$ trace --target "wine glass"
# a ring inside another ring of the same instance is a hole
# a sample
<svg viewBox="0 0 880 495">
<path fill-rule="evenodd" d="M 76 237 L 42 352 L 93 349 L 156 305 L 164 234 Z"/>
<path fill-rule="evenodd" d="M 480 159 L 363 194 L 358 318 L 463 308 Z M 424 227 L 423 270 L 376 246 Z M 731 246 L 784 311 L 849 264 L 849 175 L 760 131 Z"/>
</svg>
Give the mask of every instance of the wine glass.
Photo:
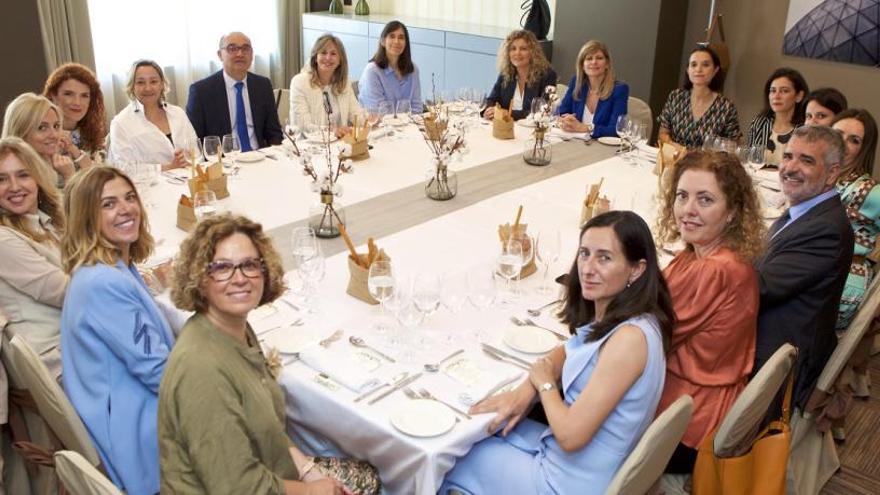
<svg viewBox="0 0 880 495">
<path fill-rule="evenodd" d="M 232 161 L 232 165 L 235 165 L 236 159 L 241 149 L 239 138 L 234 134 L 227 134 L 222 137 L 222 149 L 224 157 L 229 157 Z"/>
<path fill-rule="evenodd" d="M 441 304 L 453 313 L 457 313 L 463 308 L 464 304 L 467 300 L 467 281 L 464 273 L 458 272 L 456 273 L 446 274 L 441 277 Z"/>
<path fill-rule="evenodd" d="M 426 317 L 430 317 L 439 307 L 440 303 L 440 280 L 437 275 L 428 273 L 420 273 L 415 278 L 413 282 L 413 298 L 417 308 L 424 313 Z"/>
<path fill-rule="evenodd" d="M 199 139 L 185 138 L 180 143 L 178 149 L 182 150 L 185 158 L 193 168 L 202 156 L 202 151 Z"/>
<path fill-rule="evenodd" d="M 542 265 L 544 269 L 544 273 L 542 283 L 537 292 L 544 294 L 548 294 L 553 292 L 553 288 L 548 283 L 548 279 L 550 267 L 558 260 L 560 252 L 561 240 L 561 235 L 559 229 L 552 229 L 539 232 L 536 241 L 536 255 L 537 259 Z"/>
<path fill-rule="evenodd" d="M 511 287 L 511 281 L 519 275 L 524 264 L 523 249 L 523 243 L 520 239 L 512 238 L 503 244 L 501 251 L 496 260 L 497 273 L 505 279 L 505 292 L 500 299 L 503 304 L 507 304 L 512 303 L 514 296 Z"/>
<path fill-rule="evenodd" d="M 391 262 L 386 260 L 378 260 L 371 263 L 368 273 L 368 288 L 371 296 L 380 302 L 380 310 L 383 322 L 385 318 L 385 302 L 394 294 L 396 285 Z M 383 323 L 379 323 L 376 327 L 377 331 L 384 332 L 389 328 Z"/>
<path fill-rule="evenodd" d="M 212 190 L 204 189 L 195 193 L 193 200 L 194 211 L 197 221 L 201 221 L 216 214 L 218 210 L 216 194 Z"/>
<path fill-rule="evenodd" d="M 630 127 L 630 138 L 632 143 L 631 162 L 633 165 L 638 166 L 640 152 L 639 145 L 646 140 L 647 127 L 645 123 L 632 121 Z"/>
<path fill-rule="evenodd" d="M 624 144 L 627 138 L 630 125 L 630 120 L 626 114 L 619 116 L 616 122 L 615 127 L 616 132 L 618 136 L 621 140 L 619 149 L 617 154 L 623 154 L 624 150 Z"/>
<path fill-rule="evenodd" d="M 396 119 L 395 121 L 399 127 L 404 128 L 411 122 L 411 116 L 412 110 L 410 100 L 400 100 L 396 102 L 395 109 L 395 115 Z M 397 139 L 402 139 L 403 135 L 399 135 Z"/>
<path fill-rule="evenodd" d="M 211 164 L 219 158 L 221 150 L 221 141 L 219 136 L 206 136 L 203 141 L 203 151 L 208 164 Z"/>
<path fill-rule="evenodd" d="M 753 146 L 749 148 L 747 161 L 750 169 L 754 172 L 756 172 L 764 166 L 765 162 L 765 150 L 763 146 L 757 145 L 759 146 Z"/>
<path fill-rule="evenodd" d="M 481 311 L 485 310 L 492 306 L 495 299 L 495 275 L 493 270 L 489 269 L 474 269 L 467 272 L 467 284 L 468 290 L 467 295 L 468 299 L 475 308 Z"/>
</svg>

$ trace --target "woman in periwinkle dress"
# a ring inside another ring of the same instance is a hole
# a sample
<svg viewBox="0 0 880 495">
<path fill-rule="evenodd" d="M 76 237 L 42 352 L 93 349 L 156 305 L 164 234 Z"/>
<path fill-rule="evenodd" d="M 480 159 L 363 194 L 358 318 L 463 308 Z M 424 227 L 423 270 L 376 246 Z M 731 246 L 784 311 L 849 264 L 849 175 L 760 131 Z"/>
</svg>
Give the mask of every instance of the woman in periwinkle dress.
<svg viewBox="0 0 880 495">
<path fill-rule="evenodd" d="M 562 318 L 574 336 L 532 366 L 528 379 L 513 391 L 487 399 L 472 408 L 471 413 L 498 413 L 489 426 L 491 432 L 506 424 L 501 433 L 476 444 L 448 473 L 440 493 L 453 489 L 469 494 L 604 494 L 613 477 L 653 419 L 665 378 L 665 350 L 674 321 L 670 297 L 658 265 L 650 230 L 642 219 L 630 211 L 612 211 L 591 219 L 582 229 L 576 258 L 569 273 Z M 550 427 L 524 418 L 536 397 L 541 401 Z"/>
</svg>

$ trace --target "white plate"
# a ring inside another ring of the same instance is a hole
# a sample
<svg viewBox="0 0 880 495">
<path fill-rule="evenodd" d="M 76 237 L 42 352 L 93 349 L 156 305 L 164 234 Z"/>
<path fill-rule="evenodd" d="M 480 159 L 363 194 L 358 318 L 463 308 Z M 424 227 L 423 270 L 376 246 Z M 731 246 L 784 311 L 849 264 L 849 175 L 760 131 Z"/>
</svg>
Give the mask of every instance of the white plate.
<svg viewBox="0 0 880 495">
<path fill-rule="evenodd" d="M 599 143 L 611 146 L 619 146 L 621 143 L 621 138 L 614 136 L 604 136 L 597 139 Z"/>
<path fill-rule="evenodd" d="M 516 121 L 516 125 L 523 127 L 529 128 L 533 128 L 535 127 L 535 123 L 531 118 L 527 117 Z"/>
<path fill-rule="evenodd" d="M 263 154 L 255 150 L 243 152 L 238 155 L 235 159 L 239 162 L 246 163 L 256 162 L 264 159 L 265 157 Z"/>
<path fill-rule="evenodd" d="M 264 341 L 267 346 L 276 347 L 280 353 L 298 353 L 321 340 L 323 336 L 320 331 L 312 327 L 300 326 L 291 326 L 293 327 L 282 328 L 267 334 Z"/>
<path fill-rule="evenodd" d="M 390 419 L 392 425 L 405 434 L 417 437 L 432 437 L 441 435 L 451 430 L 455 424 L 455 415 L 449 408 L 433 400 L 408 400 L 403 403 L 391 414 Z"/>
<path fill-rule="evenodd" d="M 511 326 L 505 330 L 503 338 L 504 343 L 513 349 L 521 352 L 533 354 L 542 354 L 551 350 L 559 344 L 559 341 L 548 331 L 536 327 L 526 326 L 521 327 L 517 326 Z"/>
</svg>

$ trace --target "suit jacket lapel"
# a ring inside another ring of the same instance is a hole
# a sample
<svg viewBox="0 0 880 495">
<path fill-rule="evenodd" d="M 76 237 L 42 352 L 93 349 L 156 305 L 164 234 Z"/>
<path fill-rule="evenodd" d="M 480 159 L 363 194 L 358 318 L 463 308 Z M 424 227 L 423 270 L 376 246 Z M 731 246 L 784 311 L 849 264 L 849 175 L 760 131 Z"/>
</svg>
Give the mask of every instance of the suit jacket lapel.
<svg viewBox="0 0 880 495">
<path fill-rule="evenodd" d="M 813 218 L 821 216 L 834 207 L 841 204 L 839 196 L 835 195 L 816 205 L 804 214 L 796 219 L 781 232 L 776 236 L 771 238 L 768 244 L 768 252 L 781 241 L 788 238 L 789 236 L 796 235 L 800 228 L 801 228 Z"/>
</svg>

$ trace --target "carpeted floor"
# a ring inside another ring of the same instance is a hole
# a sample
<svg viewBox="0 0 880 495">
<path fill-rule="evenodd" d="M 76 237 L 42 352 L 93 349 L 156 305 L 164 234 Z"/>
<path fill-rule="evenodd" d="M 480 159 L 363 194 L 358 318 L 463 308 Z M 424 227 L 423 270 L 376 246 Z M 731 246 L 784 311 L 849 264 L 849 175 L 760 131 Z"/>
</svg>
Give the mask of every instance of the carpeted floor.
<svg viewBox="0 0 880 495">
<path fill-rule="evenodd" d="M 823 489 L 821 493 L 827 495 L 880 495 L 880 354 L 872 359 L 870 372 L 872 385 L 871 398 L 867 400 L 855 400 L 851 411 L 847 418 L 847 440 L 838 446 L 841 468 Z"/>
</svg>

